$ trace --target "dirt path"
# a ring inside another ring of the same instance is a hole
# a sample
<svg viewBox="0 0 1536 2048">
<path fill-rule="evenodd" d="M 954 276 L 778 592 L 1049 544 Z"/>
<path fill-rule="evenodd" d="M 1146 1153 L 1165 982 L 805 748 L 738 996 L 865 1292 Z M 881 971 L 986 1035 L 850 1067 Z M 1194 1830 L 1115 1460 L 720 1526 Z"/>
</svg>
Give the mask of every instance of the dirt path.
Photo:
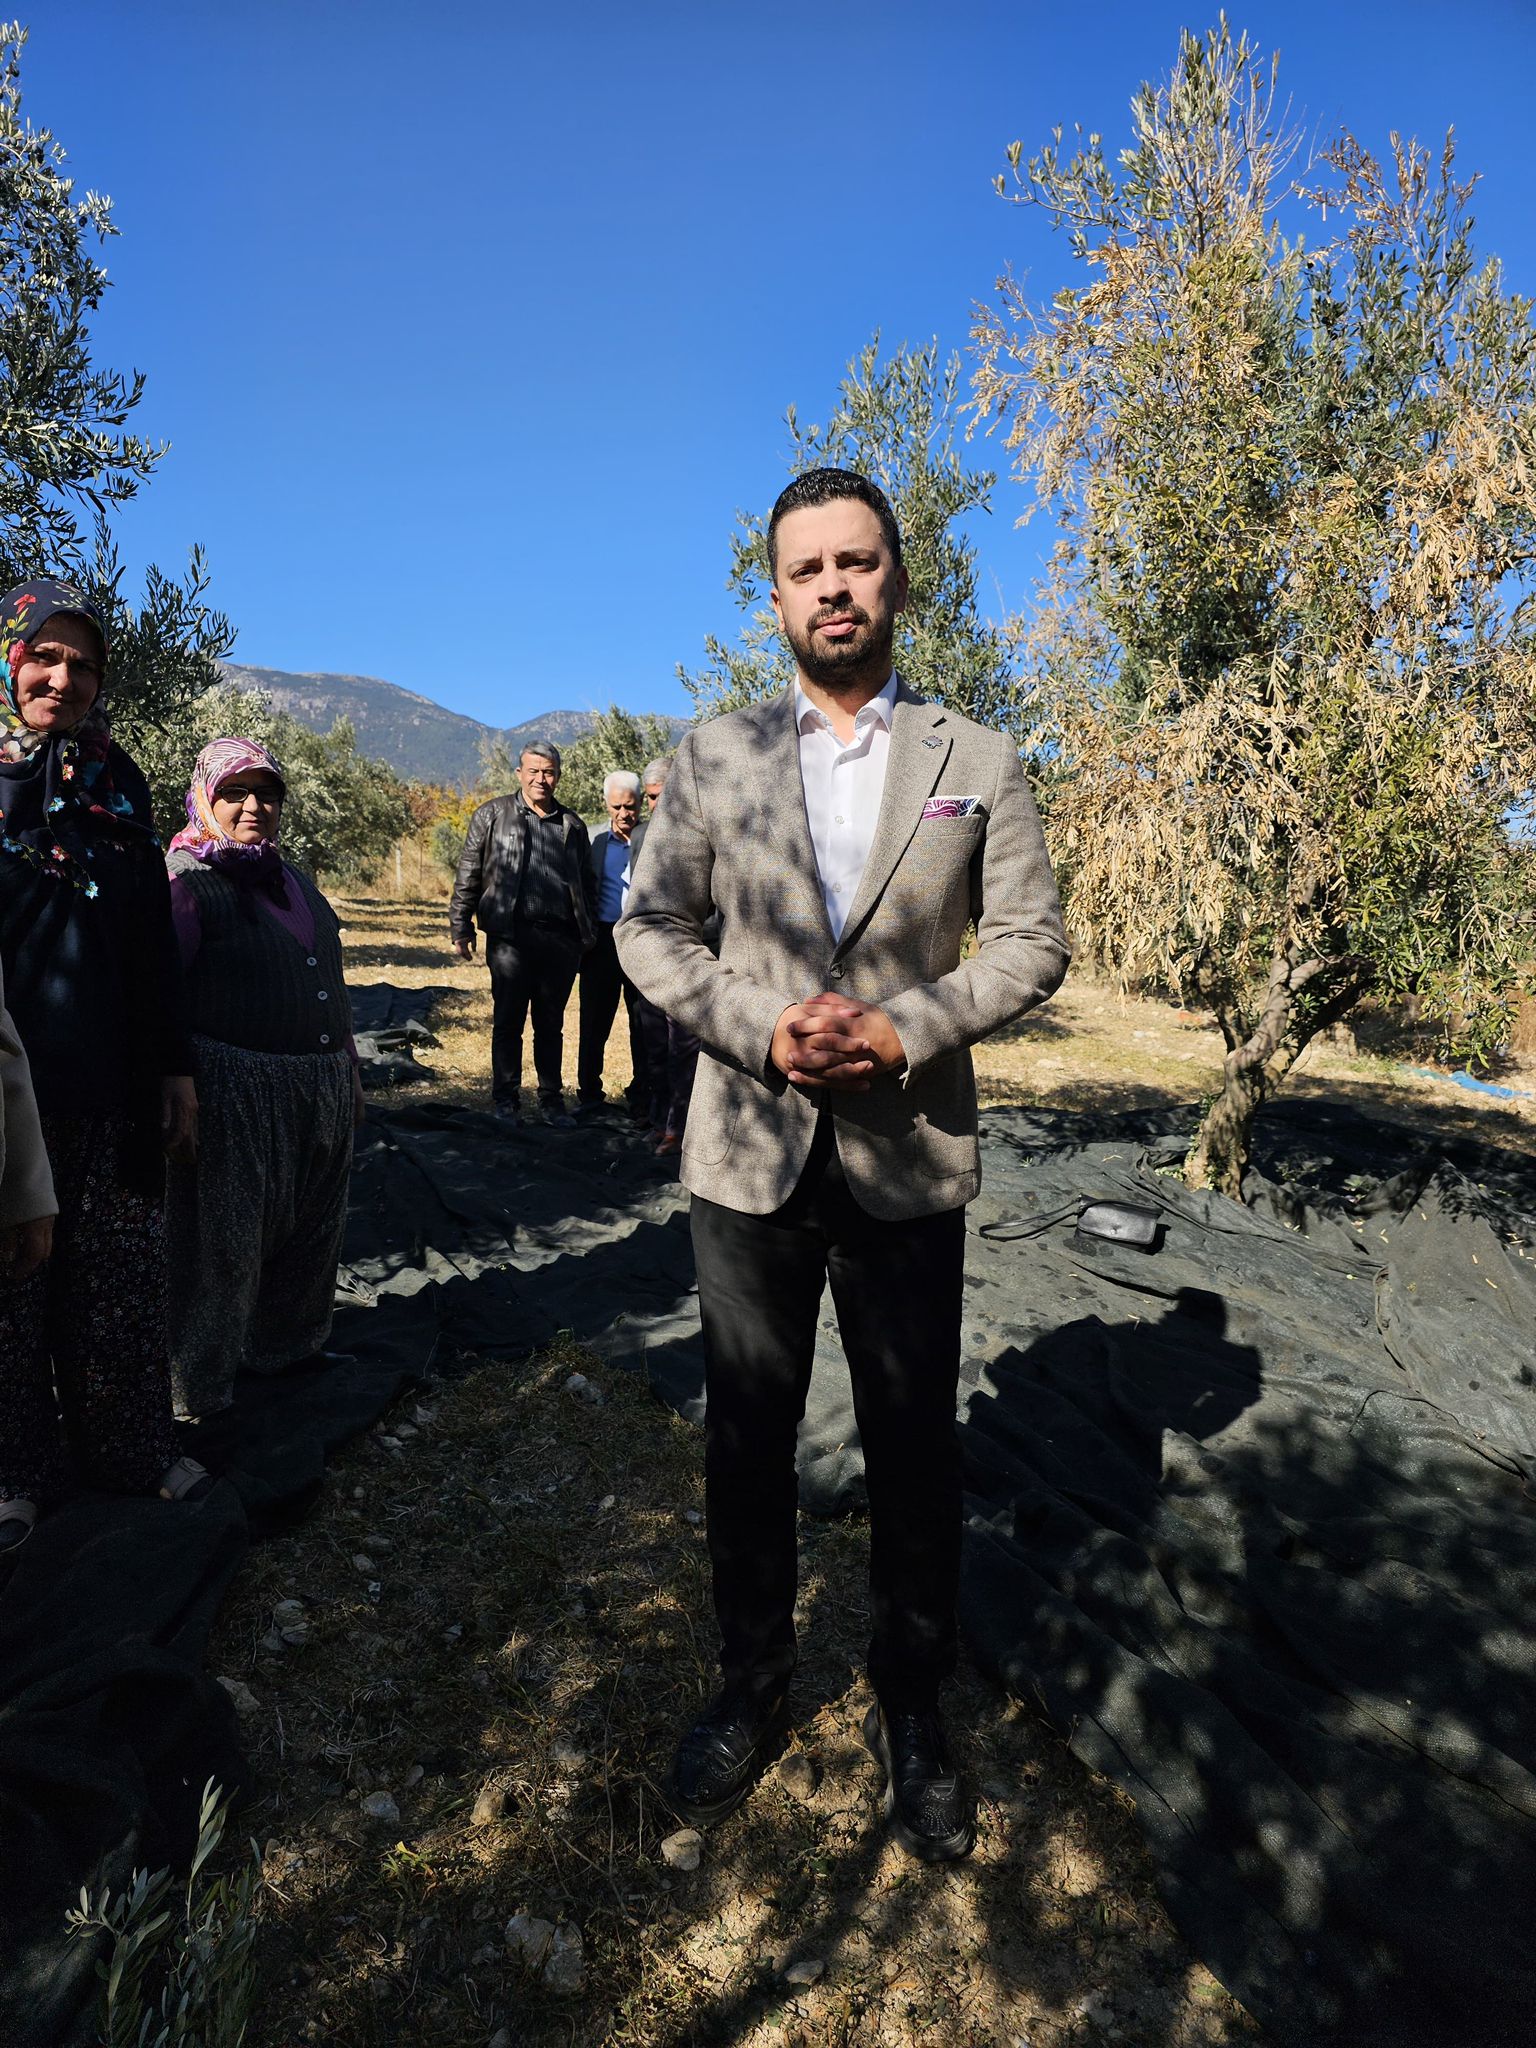
<svg viewBox="0 0 1536 2048">
<path fill-rule="evenodd" d="M 575 1351 L 549 1354 L 524 1371 L 491 1366 L 404 1409 L 338 1463 L 320 1509 L 298 1534 L 258 1550 L 220 1622 L 211 1668 L 247 1682 L 257 1702 L 244 1727 L 258 1775 L 258 1803 L 244 1822 L 266 1845 L 265 1993 L 251 2048 L 314 2040 L 344 2048 L 518 2044 L 806 2043 L 1063 2044 L 1104 2040 L 1171 2048 L 1257 2039 L 1256 2031 L 1170 1931 L 1127 1809 L 1075 1763 L 1034 1716 L 962 1673 L 951 1708 L 983 1795 L 977 1853 L 963 1866 L 925 1871 L 890 1844 L 875 1812 L 875 1775 L 856 1737 L 867 1696 L 857 1670 L 866 1629 L 863 1526 L 807 1521 L 796 1726 L 786 1755 L 744 1810 L 707 1839 L 696 1871 L 670 1868 L 660 1846 L 676 1827 L 657 1795 L 677 1726 L 712 1687 L 699 1437 L 630 1379 Z M 519 1912 L 580 1933 L 580 1967 L 566 1991 L 531 1972 L 503 1931 Z M 305 1640 L 290 1647 L 273 1630 L 279 1601 L 305 1606 Z M 562 1390 L 573 1370 L 595 1383 L 601 1405 Z"/>
</svg>

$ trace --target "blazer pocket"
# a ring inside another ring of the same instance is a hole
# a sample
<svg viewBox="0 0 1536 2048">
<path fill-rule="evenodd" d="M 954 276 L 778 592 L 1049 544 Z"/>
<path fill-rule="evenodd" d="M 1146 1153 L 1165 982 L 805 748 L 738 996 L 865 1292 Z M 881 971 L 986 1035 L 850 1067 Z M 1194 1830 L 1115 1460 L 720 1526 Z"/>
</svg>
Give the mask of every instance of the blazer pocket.
<svg viewBox="0 0 1536 2048">
<path fill-rule="evenodd" d="M 739 1086 L 730 1071 L 701 1049 L 684 1134 L 684 1159 L 708 1166 L 723 1160 L 732 1144 L 740 1110 Z"/>
</svg>

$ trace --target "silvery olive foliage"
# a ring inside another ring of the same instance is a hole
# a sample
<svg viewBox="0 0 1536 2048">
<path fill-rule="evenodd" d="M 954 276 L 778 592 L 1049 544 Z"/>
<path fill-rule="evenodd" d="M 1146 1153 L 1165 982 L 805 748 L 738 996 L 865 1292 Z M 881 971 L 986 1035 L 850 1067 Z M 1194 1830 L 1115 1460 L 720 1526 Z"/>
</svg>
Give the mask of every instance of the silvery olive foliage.
<svg viewBox="0 0 1536 2048">
<path fill-rule="evenodd" d="M 790 438 L 787 474 L 766 493 L 770 500 L 794 476 L 822 466 L 855 469 L 881 486 L 895 510 L 910 581 L 909 606 L 897 625 L 896 662 L 899 674 L 913 689 L 979 720 L 1012 731 L 1020 720 L 1013 647 L 1007 633 L 983 620 L 977 603 L 975 551 L 958 522 L 989 509 L 995 474 L 969 468 L 955 443 L 962 435 L 959 357 L 941 361 L 937 342 L 922 348 L 899 347 L 882 360 L 878 333 L 845 370 L 836 407 L 825 425 L 803 425 L 793 404 L 785 415 Z M 701 718 L 775 695 L 792 681 L 795 670 L 770 607 L 766 506 L 761 513 L 741 513 L 732 540 L 728 587 L 747 618 L 734 645 L 710 636 L 702 669 L 677 671 Z"/>
<path fill-rule="evenodd" d="M 99 1953 L 97 1971 L 101 1984 L 96 2038 L 103 2048 L 240 2048 L 248 2034 L 256 2000 L 256 1909 L 263 1886 L 261 1854 L 254 1841 L 230 1875 L 216 1875 L 210 1867 L 224 1838 L 230 1802 L 211 1779 L 202 1790 L 197 1844 L 188 1877 L 180 1882 L 170 1870 L 134 1870 L 123 1892 L 81 1890 L 78 1906 L 65 1913 L 69 1937 L 92 1941 Z"/>
<path fill-rule="evenodd" d="M 1239 1193 L 1255 1115 L 1315 1035 L 1372 997 L 1438 1028 L 1447 1053 L 1486 1058 L 1499 1044 L 1533 957 L 1528 822 L 1536 789 L 1536 331 L 1531 308 L 1472 247 L 1471 181 L 1458 177 L 1450 140 L 1438 154 L 1394 135 L 1384 158 L 1344 132 L 1306 161 L 1277 94 L 1276 67 L 1222 23 L 1204 37 L 1184 34 L 1172 76 L 1137 93 L 1122 150 L 1081 129 L 1029 159 L 1013 144 L 999 192 L 1043 213 L 1067 239 L 1081 280 L 1038 306 L 1009 278 L 978 327 L 977 412 L 1000 432 L 1034 501 L 1062 524 L 1049 583 L 1022 637 L 1055 854 L 1078 944 L 1129 986 L 1167 988 L 1213 1009 L 1227 1043 L 1224 1080 L 1187 1162 L 1191 1183 Z"/>
<path fill-rule="evenodd" d="M 110 284 L 96 250 L 115 234 L 109 198 L 93 192 L 77 194 L 62 147 L 45 128 L 34 128 L 22 109 L 21 68 L 27 30 L 15 22 L 0 24 L 0 546 L 0 589 L 40 573 L 72 576 L 106 607 L 114 620 L 112 682 L 115 718 L 129 748 L 145 724 L 163 723 L 216 679 L 215 661 L 233 642 L 228 620 L 208 604 L 206 565 L 195 547 L 182 580 L 150 568 L 137 605 L 123 593 L 123 570 L 110 534 L 110 514 L 134 496 L 167 451 L 129 428 L 144 391 L 143 375 L 102 369 L 92 362 L 90 323 Z"/>
</svg>

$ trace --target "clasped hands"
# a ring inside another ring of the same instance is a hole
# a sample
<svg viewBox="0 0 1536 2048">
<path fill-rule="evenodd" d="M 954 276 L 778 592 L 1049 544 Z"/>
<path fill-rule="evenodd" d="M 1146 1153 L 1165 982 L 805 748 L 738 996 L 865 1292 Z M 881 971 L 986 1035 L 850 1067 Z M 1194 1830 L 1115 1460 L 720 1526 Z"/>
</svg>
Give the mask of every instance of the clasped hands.
<svg viewBox="0 0 1536 2048">
<path fill-rule="evenodd" d="M 894 1025 L 882 1008 L 825 992 L 785 1010 L 775 1025 L 770 1051 L 771 1064 L 793 1085 L 865 1093 L 878 1075 L 899 1071 L 907 1057 Z"/>
</svg>

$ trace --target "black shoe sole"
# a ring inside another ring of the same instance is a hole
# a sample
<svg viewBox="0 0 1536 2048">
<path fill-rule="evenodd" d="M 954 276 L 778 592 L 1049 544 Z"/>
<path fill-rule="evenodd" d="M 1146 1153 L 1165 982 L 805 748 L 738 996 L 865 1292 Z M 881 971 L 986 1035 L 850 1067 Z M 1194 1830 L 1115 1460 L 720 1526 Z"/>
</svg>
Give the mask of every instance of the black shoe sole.
<svg viewBox="0 0 1536 2048">
<path fill-rule="evenodd" d="M 863 1725 L 861 1738 L 886 1777 L 881 1809 L 900 1845 L 913 1857 L 924 1862 L 944 1862 L 963 1859 L 974 1849 L 976 1837 L 974 1822 L 948 1836 L 936 1838 L 917 1834 L 901 1818 L 897 1810 L 892 1757 L 878 1710 L 871 1709 Z"/>
<path fill-rule="evenodd" d="M 785 1734 L 788 1718 L 788 1698 L 780 1704 L 754 1749 L 749 1766 L 740 1785 L 723 1799 L 707 1804 L 686 1799 L 677 1786 L 675 1770 L 670 1774 L 665 1790 L 668 1803 L 674 1813 L 690 1825 L 700 1828 L 715 1825 L 735 1811 L 755 1788 L 772 1760 L 773 1745 Z"/>
</svg>

